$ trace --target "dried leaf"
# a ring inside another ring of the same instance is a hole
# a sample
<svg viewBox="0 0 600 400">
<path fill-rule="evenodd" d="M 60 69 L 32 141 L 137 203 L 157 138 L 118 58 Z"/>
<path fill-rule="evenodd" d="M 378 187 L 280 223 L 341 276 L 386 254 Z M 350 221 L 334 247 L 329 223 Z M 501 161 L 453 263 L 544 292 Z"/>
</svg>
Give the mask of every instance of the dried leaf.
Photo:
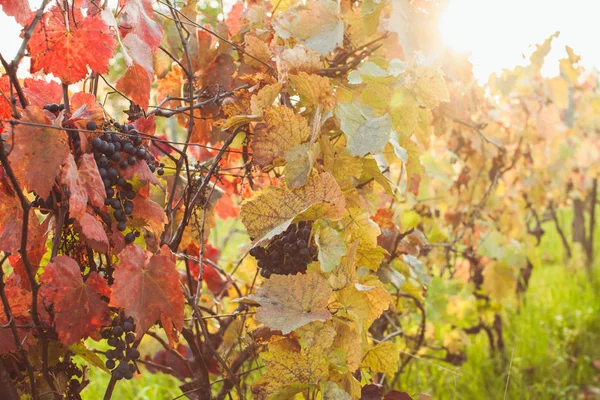
<svg viewBox="0 0 600 400">
<path fill-rule="evenodd" d="M 329 298 L 332 292 L 326 280 L 318 272 L 310 271 L 306 274 L 292 275 L 274 275 L 259 288 L 256 295 L 247 296 L 261 304 L 256 316 L 258 320 L 270 328 L 276 330 L 281 330 L 283 334 L 287 334 L 296 329 L 313 321 L 325 321 L 331 318 L 331 314 L 327 308 Z"/>
</svg>

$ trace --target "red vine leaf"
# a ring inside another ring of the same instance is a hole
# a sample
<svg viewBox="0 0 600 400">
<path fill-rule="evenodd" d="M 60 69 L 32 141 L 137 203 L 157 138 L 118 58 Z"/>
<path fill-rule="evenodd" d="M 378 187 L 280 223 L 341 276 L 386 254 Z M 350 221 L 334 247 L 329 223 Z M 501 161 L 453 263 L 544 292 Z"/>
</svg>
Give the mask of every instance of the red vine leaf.
<svg viewBox="0 0 600 400">
<path fill-rule="evenodd" d="M 87 122 L 93 120 L 100 126 L 104 120 L 104 110 L 96 100 L 96 97 L 92 94 L 88 93 L 78 92 L 71 99 L 71 109 L 74 110 L 70 119 L 64 122 L 65 124 L 83 120 Z M 85 128 L 85 124 L 81 124 L 81 128 Z"/>
<path fill-rule="evenodd" d="M 134 219 L 134 224 L 137 226 L 145 226 L 147 227 L 158 236 L 160 236 L 164 230 L 165 224 L 168 223 L 168 219 L 162 207 L 151 199 L 141 196 L 137 196 L 131 201 L 133 202 L 135 211 L 133 215 Z"/>
<path fill-rule="evenodd" d="M 151 78 L 149 74 L 143 67 L 136 63 L 135 63 L 130 67 L 128 68 L 123 76 L 117 81 L 116 88 L 123 93 L 135 103 L 145 109 L 149 106 Z"/>
<path fill-rule="evenodd" d="M 161 25 L 154 21 L 152 17 L 154 13 L 151 1 L 147 0 L 119 0 L 119 6 L 124 8 L 122 11 L 124 16 L 121 20 L 122 25 L 131 25 L 132 29 L 130 33 L 134 33 L 154 51 L 159 45 L 162 39 L 163 33 Z"/>
<path fill-rule="evenodd" d="M 76 261 L 66 256 L 57 256 L 46 266 L 41 278 L 43 284 L 41 295 L 45 298 L 46 304 L 52 302 L 58 336 L 62 343 L 68 346 L 98 331 L 101 327 L 110 323 L 108 304 L 101 297 L 110 297 L 110 290 L 103 278 L 93 271 L 84 283 L 80 268 Z"/>
<path fill-rule="evenodd" d="M 84 213 L 78 220 L 78 224 L 79 230 L 83 235 L 87 244 L 94 250 L 100 253 L 106 253 L 109 245 L 109 241 L 103 225 L 95 216 L 89 213 Z"/>
<path fill-rule="evenodd" d="M 171 346 L 178 332 L 183 328 L 184 308 L 184 302 L 179 281 L 179 274 L 176 269 L 174 257 L 168 248 L 164 246 L 159 254 L 153 254 L 148 252 L 136 245 L 128 245 L 119 255 L 120 262 L 115 266 L 113 292 L 110 305 L 123 308 L 127 314 L 135 319 L 136 325 L 136 335 L 139 339 L 159 318 L 170 342 Z"/>
<path fill-rule="evenodd" d="M 109 61 L 116 45 L 114 35 L 104 21 L 99 16 L 88 16 L 84 18 L 80 10 L 76 8 L 69 10 L 68 21 L 65 21 L 65 15 L 58 6 L 53 6 L 44 16 L 36 28 L 29 42 L 28 46 L 31 56 L 31 73 L 42 71 L 46 73 L 52 73 L 64 83 L 68 84 L 77 83 L 88 75 L 87 66 L 99 73 L 103 74 L 108 72 Z"/>
<path fill-rule="evenodd" d="M 0 4 L 5 14 L 9 16 L 13 16 L 18 23 L 23 26 L 27 24 L 30 20 L 32 11 L 31 11 L 29 3 L 27 0 L 0 0 Z"/>
<path fill-rule="evenodd" d="M 59 83 L 55 81 L 47 81 L 43 79 L 38 79 L 26 78 L 24 81 L 23 91 L 30 105 L 34 105 L 41 108 L 48 104 L 57 104 L 61 102 L 62 98 L 62 89 Z"/>
<path fill-rule="evenodd" d="M 106 196 L 103 182 L 96 163 L 93 154 L 83 154 L 80 163 L 78 170 L 78 182 L 85 190 L 90 203 L 98 207 L 104 207 L 104 199 Z"/>
<path fill-rule="evenodd" d="M 55 179 L 61 172 L 61 165 L 65 163 L 69 154 L 69 148 L 66 134 L 63 130 L 53 129 L 49 126 L 29 126 L 25 123 L 33 123 L 43 125 L 48 125 L 49 121 L 44 114 L 43 110 L 37 107 L 29 107 L 22 112 L 22 122 L 15 126 L 13 133 L 14 146 L 10 152 L 9 160 L 20 184 L 30 191 L 35 191 L 41 198 L 46 198 L 53 187 Z"/>
<path fill-rule="evenodd" d="M 71 217 L 79 218 L 85 214 L 87 206 L 87 193 L 80 183 L 78 177 L 78 170 L 73 155 L 69 154 L 61 176 L 61 182 L 65 183 L 69 190 L 69 213 Z"/>
</svg>

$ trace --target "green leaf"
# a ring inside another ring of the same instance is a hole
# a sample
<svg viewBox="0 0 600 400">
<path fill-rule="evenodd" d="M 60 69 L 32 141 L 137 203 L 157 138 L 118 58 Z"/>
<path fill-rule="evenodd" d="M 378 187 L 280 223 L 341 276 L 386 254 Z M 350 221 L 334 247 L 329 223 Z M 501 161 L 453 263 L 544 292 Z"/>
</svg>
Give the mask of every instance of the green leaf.
<svg viewBox="0 0 600 400">
<path fill-rule="evenodd" d="M 69 350 L 89 363 L 94 366 L 109 374 L 112 372 L 108 369 L 105 365 L 101 358 L 95 353 L 87 348 L 84 343 L 79 342 L 68 347 Z"/>
<path fill-rule="evenodd" d="M 315 235 L 315 241 L 319 249 L 318 257 L 321 269 L 325 272 L 331 272 L 340 263 L 341 259 L 346 253 L 346 247 L 344 242 L 340 235 L 336 230 L 329 227 L 323 227 L 325 228 L 318 229 Z"/>
<path fill-rule="evenodd" d="M 390 134 L 392 131 L 392 121 L 390 117 L 387 113 L 380 117 L 375 117 L 372 108 L 367 106 L 350 103 L 346 103 L 338 106 L 335 111 L 336 116 L 340 122 L 341 129 L 346 135 L 348 142 L 347 147 L 349 154 L 362 157 L 369 153 L 374 154 L 379 154 L 390 139 Z"/>
</svg>

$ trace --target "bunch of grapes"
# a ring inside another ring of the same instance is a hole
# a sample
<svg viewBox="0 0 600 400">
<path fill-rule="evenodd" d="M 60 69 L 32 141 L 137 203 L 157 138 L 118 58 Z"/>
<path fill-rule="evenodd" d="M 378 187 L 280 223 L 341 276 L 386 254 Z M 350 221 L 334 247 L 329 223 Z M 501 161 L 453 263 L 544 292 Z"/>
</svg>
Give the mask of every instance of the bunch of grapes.
<svg viewBox="0 0 600 400">
<path fill-rule="evenodd" d="M 117 222 L 117 229 L 122 232 L 127 229 L 127 220 L 132 218 L 134 204 L 131 200 L 135 198 L 136 194 L 131 183 L 121 176 L 120 172 L 139 162 L 146 162 L 151 171 L 156 172 L 160 175 L 164 175 L 163 164 L 158 164 L 158 172 L 156 162 L 153 155 L 142 145 L 143 139 L 133 125 L 122 125 L 116 122 L 112 125 L 122 133 L 106 131 L 101 135 L 92 139 L 91 144 L 100 175 L 103 180 L 106 194 L 105 205 L 112 207 L 114 217 Z M 140 235 L 139 231 L 125 233 L 125 243 L 131 243 Z M 91 120 L 85 128 L 92 131 L 97 129 L 97 124 Z"/>
<path fill-rule="evenodd" d="M 62 361 L 60 361 L 53 366 L 52 369 L 55 374 L 64 373 L 68 379 L 73 377 L 82 378 L 83 376 L 83 372 L 71 359 L 69 355 L 66 355 Z M 69 384 L 68 382 L 69 389 L 67 397 L 69 399 L 80 399 L 79 393 L 81 384 L 79 380 L 74 378 L 69 380 Z"/>
<path fill-rule="evenodd" d="M 105 354 L 107 359 L 105 364 L 108 369 L 112 370 L 113 377 L 118 380 L 123 379 L 131 379 L 136 368 L 134 361 L 138 359 L 140 355 L 139 350 L 132 345 L 135 341 L 135 325 L 132 317 L 126 317 L 123 313 L 113 318 L 111 327 L 102 331 L 102 337 L 106 338 L 109 346 L 114 348 L 107 350 Z"/>
<path fill-rule="evenodd" d="M 265 247 L 255 247 L 250 250 L 250 255 L 257 259 L 262 277 L 269 278 L 272 274 L 293 275 L 306 272 L 307 265 L 311 262 L 316 260 L 317 252 L 317 248 L 311 244 L 311 233 L 312 229 L 309 223 L 303 221 L 296 224 L 290 225 L 284 232 L 274 237 L 270 244 Z"/>
</svg>

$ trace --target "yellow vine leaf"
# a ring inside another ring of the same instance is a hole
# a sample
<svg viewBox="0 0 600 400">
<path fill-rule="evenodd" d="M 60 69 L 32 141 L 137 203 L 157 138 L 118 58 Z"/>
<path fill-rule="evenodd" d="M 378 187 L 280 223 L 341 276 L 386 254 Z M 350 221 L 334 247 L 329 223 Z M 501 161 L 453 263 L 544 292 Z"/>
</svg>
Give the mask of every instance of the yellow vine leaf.
<svg viewBox="0 0 600 400">
<path fill-rule="evenodd" d="M 252 96 L 250 102 L 250 110 L 253 115 L 262 115 L 264 110 L 265 109 L 273 105 L 274 102 L 277 98 L 280 92 L 282 87 L 282 83 L 276 83 L 274 84 L 266 85 L 258 91 L 258 93 Z"/>
<path fill-rule="evenodd" d="M 399 133 L 407 137 L 410 137 L 417 125 L 419 119 L 418 112 L 419 109 L 416 97 L 413 91 L 406 89 L 396 89 L 392 94 L 390 102 L 390 115 L 392 120 L 393 128 Z"/>
<path fill-rule="evenodd" d="M 290 79 L 302 101 L 308 106 L 321 105 L 325 111 L 331 109 L 335 106 L 335 97 L 333 93 L 333 89 L 328 79 L 314 74 L 309 74 L 305 72 L 301 72 L 297 75 L 291 75 Z"/>
<path fill-rule="evenodd" d="M 368 245 L 359 245 L 357 251 L 357 263 L 358 267 L 366 267 L 376 272 L 383 261 L 385 256 L 389 253 L 380 246 L 372 247 Z"/>
<path fill-rule="evenodd" d="M 260 165 L 266 166 L 271 164 L 277 159 L 283 157 L 288 150 L 303 143 L 308 139 L 310 132 L 308 124 L 305 118 L 295 113 L 291 108 L 283 107 L 271 107 L 264 110 L 264 115 L 265 123 L 261 123 L 256 125 L 251 144 L 254 160 Z"/>
<path fill-rule="evenodd" d="M 342 261 L 335 269 L 329 278 L 329 283 L 333 290 L 341 289 L 353 283 L 357 282 L 356 269 L 356 255 L 359 242 L 357 240 L 349 246 L 345 256 L 343 257 Z"/>
<path fill-rule="evenodd" d="M 373 248 L 377 246 L 377 237 L 382 233 L 377 223 L 370 219 L 369 214 L 362 209 L 354 208 L 350 208 L 346 212 L 342 221 L 344 231 L 348 237 L 348 242 L 352 242 L 358 239 L 361 245 Z"/>
<path fill-rule="evenodd" d="M 333 347 L 337 351 L 332 351 L 330 355 L 330 361 L 339 368 L 345 369 L 348 372 L 354 372 L 360 365 L 362 357 L 362 342 L 360 330 L 356 324 L 352 322 L 348 323 L 340 321 L 335 322 L 336 335 L 334 340 Z"/>
<path fill-rule="evenodd" d="M 284 335 L 300 327 L 314 321 L 325 321 L 331 318 L 331 314 L 327 308 L 329 298 L 332 292 L 324 277 L 314 271 L 310 271 L 306 274 L 292 275 L 277 275 L 272 277 L 258 289 L 257 294 L 248 296 L 248 299 L 253 300 L 261 305 L 256 315 L 257 320 L 273 330 L 281 330 Z"/>
<path fill-rule="evenodd" d="M 423 105 L 428 108 L 431 109 L 435 108 L 441 102 L 449 102 L 450 100 L 448 88 L 447 88 L 443 73 L 440 69 L 435 67 L 420 66 L 415 69 L 414 76 L 415 82 L 413 88 L 414 91 L 420 99 Z"/>
<path fill-rule="evenodd" d="M 360 97 L 361 103 L 371 106 L 380 114 L 383 114 L 389 107 L 391 99 L 391 92 L 390 85 L 385 83 L 372 80 L 366 81 L 368 86 L 361 92 Z"/>
<path fill-rule="evenodd" d="M 251 35 L 245 35 L 245 51 L 264 63 L 268 63 L 272 56 L 272 54 L 267 42 L 255 36 Z M 264 66 L 264 64 L 251 57 L 244 57 L 244 62 L 254 67 L 258 67 L 259 68 Z"/>
<path fill-rule="evenodd" d="M 305 143 L 288 150 L 285 156 L 286 165 L 284 169 L 284 174 L 285 180 L 288 186 L 294 188 L 299 188 L 307 183 L 311 170 L 320 152 L 320 147 L 318 143 Z"/>
<path fill-rule="evenodd" d="M 391 342 L 383 342 L 378 344 L 367 352 L 363 360 L 362 365 L 363 367 L 371 369 L 371 371 L 384 373 L 388 376 L 394 376 L 394 375 L 398 368 L 399 358 L 399 351 L 396 345 Z"/>
<path fill-rule="evenodd" d="M 254 198 L 244 203 L 241 208 L 240 214 L 242 221 L 251 237 L 255 239 L 257 243 L 269 239 L 285 230 L 297 216 L 301 215 L 307 219 L 315 220 L 320 218 L 337 219 L 342 217 L 345 207 L 345 200 L 335 180 L 331 174 L 314 172 L 309 178 L 308 183 L 302 187 L 297 189 L 286 187 L 266 190 Z"/>
<path fill-rule="evenodd" d="M 484 279 L 483 286 L 493 299 L 498 300 L 502 300 L 512 293 L 514 293 L 516 286 L 517 280 L 513 272 L 513 268 L 501 262 L 493 260 L 483 269 L 483 275 Z"/>
</svg>

